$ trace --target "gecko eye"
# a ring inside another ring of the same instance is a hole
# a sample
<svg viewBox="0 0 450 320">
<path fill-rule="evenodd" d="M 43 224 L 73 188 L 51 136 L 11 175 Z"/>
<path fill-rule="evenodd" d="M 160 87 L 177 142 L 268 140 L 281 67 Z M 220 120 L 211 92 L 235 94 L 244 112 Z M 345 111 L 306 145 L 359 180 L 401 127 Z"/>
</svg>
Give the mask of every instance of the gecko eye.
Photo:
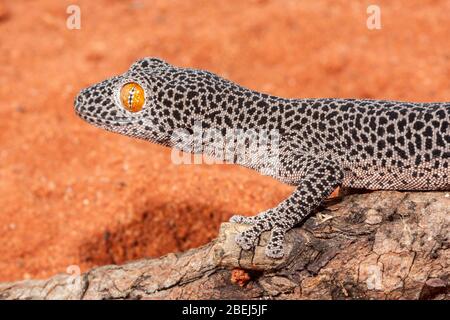
<svg viewBox="0 0 450 320">
<path fill-rule="evenodd" d="M 138 84 L 133 82 L 130 82 L 123 85 L 120 91 L 120 100 L 123 107 L 127 110 L 131 112 L 138 112 L 142 110 L 145 100 L 144 91 L 142 87 Z"/>
</svg>

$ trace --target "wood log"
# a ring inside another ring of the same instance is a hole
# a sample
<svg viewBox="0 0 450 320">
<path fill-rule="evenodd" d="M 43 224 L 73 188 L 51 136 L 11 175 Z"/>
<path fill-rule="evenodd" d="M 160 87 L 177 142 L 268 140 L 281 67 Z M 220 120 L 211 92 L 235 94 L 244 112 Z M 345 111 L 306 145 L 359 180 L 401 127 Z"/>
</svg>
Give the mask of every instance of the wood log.
<svg viewBox="0 0 450 320">
<path fill-rule="evenodd" d="M 80 275 L 59 274 L 46 280 L 30 280 L 0 284 L 0 299 L 7 299 L 445 299 L 449 299 L 450 252 L 449 248 L 450 220 L 450 192 L 410 192 L 380 191 L 370 193 L 349 195 L 337 203 L 329 203 L 320 209 L 320 214 L 310 218 L 301 226 L 293 229 L 286 235 L 286 255 L 277 261 L 264 256 L 264 247 L 268 238 L 268 233 L 264 233 L 255 251 L 243 251 L 234 243 L 234 236 L 248 226 L 226 223 L 222 224 L 217 239 L 201 247 L 181 253 L 172 253 L 156 259 L 144 259 L 119 265 L 108 265 L 96 268 Z"/>
</svg>

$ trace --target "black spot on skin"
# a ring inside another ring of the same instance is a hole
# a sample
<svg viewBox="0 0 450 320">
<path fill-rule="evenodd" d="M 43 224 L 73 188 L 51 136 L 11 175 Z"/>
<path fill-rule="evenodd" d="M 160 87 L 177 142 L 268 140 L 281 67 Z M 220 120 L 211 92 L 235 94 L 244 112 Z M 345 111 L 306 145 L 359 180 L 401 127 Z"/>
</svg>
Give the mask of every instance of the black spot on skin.
<svg viewBox="0 0 450 320">
<path fill-rule="evenodd" d="M 434 149 L 432 152 L 432 156 L 435 158 L 439 158 L 441 154 L 441 151 L 437 149 Z"/>
<path fill-rule="evenodd" d="M 375 131 L 377 128 L 376 122 L 374 117 L 371 117 L 369 122 L 369 126 L 371 130 Z"/>
<path fill-rule="evenodd" d="M 433 131 L 431 127 L 432 126 L 427 126 L 423 133 L 425 135 L 423 136 L 432 137 L 433 135 Z"/>
<path fill-rule="evenodd" d="M 398 118 L 398 116 L 397 112 L 393 111 L 390 111 L 388 114 L 389 120 L 394 120 Z"/>
<path fill-rule="evenodd" d="M 371 156 L 375 155 L 374 154 L 374 148 L 371 146 L 367 146 L 363 149 Z"/>
<path fill-rule="evenodd" d="M 429 113 L 425 113 L 424 118 L 425 122 L 430 122 L 431 119 L 432 121 L 433 116 Z"/>
<path fill-rule="evenodd" d="M 267 118 L 266 116 L 262 116 L 258 121 L 258 123 L 257 121 L 258 126 L 262 126 L 266 124 L 267 122 Z"/>
<path fill-rule="evenodd" d="M 391 124 L 387 126 L 386 131 L 391 134 L 395 134 L 395 126 L 392 124 Z"/>
<path fill-rule="evenodd" d="M 171 108 L 172 106 L 172 101 L 168 100 L 169 99 L 164 99 L 163 101 L 163 105 L 168 108 Z"/>
<path fill-rule="evenodd" d="M 387 118 L 383 116 L 382 116 L 378 119 L 379 125 L 383 126 L 381 125 L 384 125 L 388 123 L 388 122 Z"/>
<path fill-rule="evenodd" d="M 446 116 L 444 110 L 438 110 L 436 113 L 436 114 L 439 118 L 440 119 L 445 119 Z"/>
<path fill-rule="evenodd" d="M 416 134 L 415 133 L 414 137 L 416 148 L 420 150 L 422 146 L 422 139 L 420 135 Z"/>
<path fill-rule="evenodd" d="M 379 137 L 383 137 L 385 133 L 385 131 L 384 127 L 380 127 L 382 126 L 378 127 L 377 132 L 377 133 Z"/>
<path fill-rule="evenodd" d="M 440 132 L 444 134 L 445 132 L 446 134 L 449 127 L 449 123 L 448 121 L 444 121 L 444 123 L 443 121 L 440 129 Z"/>
<path fill-rule="evenodd" d="M 440 122 L 436 120 L 432 121 L 431 124 L 432 124 L 434 128 L 439 128 L 440 124 Z"/>
<path fill-rule="evenodd" d="M 384 149 L 386 146 L 386 142 L 383 140 L 379 140 L 377 143 L 377 148 L 380 150 Z"/>
<path fill-rule="evenodd" d="M 393 151 L 390 149 L 387 150 L 385 155 L 387 156 L 385 157 L 391 158 L 393 154 Z"/>
<path fill-rule="evenodd" d="M 443 139 L 441 134 L 440 133 L 436 133 L 436 143 L 438 146 L 445 147 L 445 143 Z"/>
<path fill-rule="evenodd" d="M 231 119 L 228 115 L 225 115 L 224 120 L 225 124 L 229 127 L 232 127 L 233 125 L 233 123 Z"/>
<path fill-rule="evenodd" d="M 398 126 L 399 132 L 404 132 L 405 126 L 406 128 L 407 123 L 405 119 L 403 119 L 398 122 Z"/>
<path fill-rule="evenodd" d="M 421 156 L 419 153 L 417 156 L 416 154 L 415 160 L 415 164 L 416 166 L 420 165 L 422 161 Z"/>
<path fill-rule="evenodd" d="M 425 126 L 423 122 L 421 121 L 416 121 L 413 126 L 414 130 L 420 131 L 418 130 L 420 130 Z"/>
<path fill-rule="evenodd" d="M 413 143 L 412 142 L 408 142 L 408 149 L 410 156 L 416 155 L 415 154 L 415 148 Z"/>
<path fill-rule="evenodd" d="M 319 130 L 321 131 L 325 131 L 326 129 L 326 127 L 324 123 L 322 122 L 320 122 L 318 126 Z"/>
<path fill-rule="evenodd" d="M 198 93 L 194 91 L 189 91 L 187 94 L 187 99 L 192 99 L 196 97 L 197 95 L 198 97 Z"/>
<path fill-rule="evenodd" d="M 181 117 L 181 116 L 180 112 L 176 109 L 174 110 L 173 110 L 172 114 L 174 118 L 178 121 L 180 121 Z"/>
<path fill-rule="evenodd" d="M 360 135 L 360 136 L 363 143 L 368 143 L 369 141 L 367 135 L 363 134 Z"/>
<path fill-rule="evenodd" d="M 314 111 L 312 117 L 314 120 L 318 120 L 319 118 L 319 112 L 318 111 Z"/>
</svg>

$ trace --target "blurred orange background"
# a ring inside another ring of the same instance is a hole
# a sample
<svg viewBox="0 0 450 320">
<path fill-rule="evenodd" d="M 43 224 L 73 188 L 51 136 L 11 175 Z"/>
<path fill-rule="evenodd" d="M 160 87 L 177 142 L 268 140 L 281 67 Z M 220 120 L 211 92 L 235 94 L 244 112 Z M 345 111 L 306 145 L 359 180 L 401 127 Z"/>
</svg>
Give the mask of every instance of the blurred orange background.
<svg viewBox="0 0 450 320">
<path fill-rule="evenodd" d="M 197 0 L 71 1 L 0 1 L 0 281 L 47 277 L 57 272 L 65 272 L 68 265 L 79 265 L 82 271 L 97 265 L 122 262 L 143 257 L 155 257 L 169 252 L 185 250 L 205 243 L 216 236 L 219 224 L 234 214 L 253 214 L 273 206 L 289 194 L 292 188 L 243 168 L 227 165 L 172 165 L 169 149 L 103 131 L 85 123 L 73 113 L 73 99 L 80 89 L 111 76 L 125 71 L 134 60 L 147 56 L 159 57 L 175 65 L 205 69 L 219 74 L 249 88 L 284 97 L 346 97 L 425 101 L 450 101 L 450 0 L 349 1 L 343 0 L 281 0 L 225 1 Z M 366 25 L 368 4 L 380 5 L 382 29 L 370 31 Z M 67 6 L 77 4 L 81 10 L 81 30 L 69 30 L 66 26 Z"/>
</svg>

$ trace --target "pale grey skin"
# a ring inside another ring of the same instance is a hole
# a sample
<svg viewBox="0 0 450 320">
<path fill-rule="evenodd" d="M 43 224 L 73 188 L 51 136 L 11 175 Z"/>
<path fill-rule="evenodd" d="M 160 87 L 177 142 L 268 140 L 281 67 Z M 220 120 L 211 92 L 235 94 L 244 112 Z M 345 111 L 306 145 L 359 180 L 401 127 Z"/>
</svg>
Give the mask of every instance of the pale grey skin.
<svg viewBox="0 0 450 320">
<path fill-rule="evenodd" d="M 191 144 L 180 146 L 174 138 L 179 132 L 192 132 L 194 126 L 200 122 L 203 128 L 215 128 L 224 133 L 228 130 L 238 129 L 270 132 L 274 130 L 279 133 L 278 165 L 269 174 L 280 181 L 297 187 L 293 194 L 278 205 L 253 217 L 233 216 L 230 221 L 252 225 L 249 229 L 237 236 L 236 241 L 245 251 L 253 248 L 262 232 L 270 230 L 271 236 L 265 252 L 269 257 L 278 258 L 283 256 L 283 245 L 285 233 L 314 211 L 337 186 L 370 189 L 403 190 L 450 190 L 449 160 L 450 156 L 450 103 L 417 103 L 375 100 L 337 99 L 285 99 L 249 90 L 209 72 L 175 67 L 159 59 L 145 58 L 134 63 L 126 73 L 101 82 L 81 91 L 75 101 L 75 111 L 82 118 L 92 124 L 107 130 L 171 147 L 176 146 L 186 151 L 194 151 Z M 142 111 L 133 114 L 124 109 L 117 97 L 122 85 L 128 82 L 137 82 L 144 88 L 146 101 Z M 234 157 L 233 162 L 267 174 L 268 163 L 260 160 L 261 153 L 249 159 Z"/>
</svg>

